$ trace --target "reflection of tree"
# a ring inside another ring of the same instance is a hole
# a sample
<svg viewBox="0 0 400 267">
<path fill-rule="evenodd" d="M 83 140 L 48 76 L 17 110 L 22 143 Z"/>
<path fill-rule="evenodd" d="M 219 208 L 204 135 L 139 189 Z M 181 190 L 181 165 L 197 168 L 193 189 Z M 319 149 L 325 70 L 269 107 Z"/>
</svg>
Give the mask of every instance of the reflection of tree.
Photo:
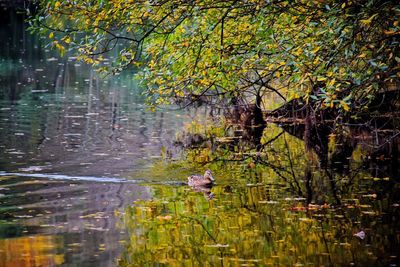
<svg viewBox="0 0 400 267">
<path fill-rule="evenodd" d="M 255 152 L 253 147 L 247 148 L 245 146 L 241 146 L 240 157 L 233 156 L 227 151 L 224 152 L 225 158 L 217 157 L 212 161 L 217 162 L 251 162 L 273 170 L 283 181 L 291 187 L 292 191 L 302 197 L 303 193 L 297 173 L 301 173 L 301 168 L 298 168 L 304 164 L 300 162 L 305 154 L 299 153 L 299 148 L 293 149 L 293 140 L 292 142 L 292 147 L 287 140 L 287 135 L 282 131 L 278 132 L 280 133 L 274 134 L 270 138 L 266 138 L 262 143 L 258 145 Z"/>
<path fill-rule="evenodd" d="M 129 266 L 129 257 L 137 257 L 140 264 L 149 261 L 173 265 L 178 265 L 175 259 L 183 259 L 180 264 L 203 265 L 228 265 L 239 264 L 276 265 L 315 264 L 346 265 L 353 263 L 360 265 L 375 263 L 390 262 L 389 254 L 382 247 L 400 247 L 393 238 L 398 228 L 394 223 L 398 218 L 392 201 L 399 201 L 398 189 L 392 191 L 388 182 L 383 182 L 384 186 L 377 186 L 371 176 L 362 164 L 349 165 L 346 171 L 337 171 L 330 166 L 321 164 L 319 156 L 314 150 L 305 150 L 303 141 L 270 124 L 262 136 L 258 149 L 254 146 L 245 146 L 246 141 L 214 138 L 214 144 L 194 148 L 187 151 L 187 166 L 218 170 L 217 183 L 213 188 L 216 197 L 209 202 L 202 195 L 182 187 L 156 187 L 153 201 L 136 203 L 126 214 L 126 223 L 132 234 L 136 234 L 126 248 L 126 254 L 121 262 L 120 266 Z M 362 241 L 352 235 L 363 229 L 367 232 L 368 241 Z M 156 258 L 150 251 L 159 251 L 160 258 Z M 388 221 L 386 213 L 396 218 Z M 365 242 L 372 245 L 365 250 Z M 147 214 L 145 207 L 152 207 Z M 385 233 L 388 226 L 394 228 Z"/>
<path fill-rule="evenodd" d="M 363 159 L 365 165 L 371 165 L 381 170 L 388 169 L 385 175 L 396 177 L 399 168 L 386 168 L 391 164 L 397 166 L 399 159 L 398 145 L 400 141 L 398 127 L 398 119 L 394 117 L 384 121 L 382 117 L 372 118 L 367 124 L 343 124 L 334 128 L 328 124 L 314 125 L 309 134 L 305 134 L 306 130 L 304 124 L 297 125 L 289 124 L 281 125 L 284 130 L 292 135 L 305 141 L 305 145 L 307 149 L 312 149 L 318 156 L 321 167 L 325 167 L 333 169 L 337 172 L 348 172 L 349 167 L 353 153 L 362 153 Z M 361 148 L 362 152 L 356 151 Z"/>
<path fill-rule="evenodd" d="M 56 236 L 40 235 L 35 235 L 37 236 L 21 237 L 10 239 L 4 239 L 0 240 L 0 266 L 23 266 L 27 267 L 40 266 L 49 266 L 60 265 L 64 263 L 65 259 L 63 254 L 57 253 L 57 249 L 59 249 L 59 240 Z"/>
<path fill-rule="evenodd" d="M 261 173 L 267 170 L 272 171 L 290 190 L 294 194 L 305 199 L 307 203 L 315 203 L 319 204 L 330 203 L 336 205 L 341 205 L 341 194 L 358 181 L 354 178 L 363 170 L 364 164 L 353 162 L 349 155 L 348 149 L 344 148 L 339 150 L 338 154 L 320 156 L 323 150 L 328 154 L 328 146 L 335 144 L 336 140 L 326 136 L 322 138 L 323 133 L 319 133 L 319 140 L 327 140 L 323 144 L 327 148 L 322 150 L 315 150 L 311 148 L 305 148 L 302 140 L 290 135 L 276 127 L 272 125 L 268 125 L 258 145 L 248 145 L 248 140 L 244 139 L 227 137 L 211 138 L 211 145 L 190 149 L 188 153 L 188 160 L 199 163 L 202 167 L 205 164 L 209 165 L 209 168 L 218 170 L 226 168 L 226 166 L 240 166 L 248 170 L 248 174 L 253 173 Z M 327 164 L 327 158 L 336 159 L 340 156 L 341 162 L 334 162 Z M 291 133 L 304 136 L 300 126 L 300 128 Z M 349 151 L 353 152 L 355 148 L 353 148 Z M 253 179 L 250 175 L 249 180 Z"/>
<path fill-rule="evenodd" d="M 388 253 L 381 249 L 382 245 L 386 247 L 391 245 L 377 240 L 366 250 L 363 243 L 352 235 L 362 227 L 367 228 L 373 225 L 379 228 L 383 226 L 375 216 L 371 216 L 368 212 L 379 212 L 379 203 L 366 210 L 366 199 L 360 198 L 360 202 L 352 208 L 347 200 L 337 209 L 327 205 L 307 205 L 302 198 L 292 198 L 293 194 L 282 185 L 279 177 L 275 175 L 267 186 L 263 183 L 242 185 L 237 183 L 226 186 L 217 184 L 213 189 L 217 197 L 211 201 L 204 199 L 202 195 L 182 187 L 171 187 L 159 185 L 154 187 L 155 194 L 152 201 L 139 201 L 126 210 L 125 221 L 128 230 L 131 234 L 131 239 L 120 261 L 120 266 L 130 266 L 133 262 L 138 265 L 150 262 L 174 266 L 183 265 L 216 265 L 253 264 L 262 265 L 275 264 L 288 265 L 313 263 L 318 264 L 328 262 L 332 265 L 346 265 L 352 262 L 359 265 L 376 262 L 377 256 L 389 263 Z M 361 196 L 362 191 L 341 192 L 345 200 L 350 197 Z M 378 236 L 385 235 L 380 229 Z M 375 235 L 371 230 L 367 235 Z M 362 218 L 361 224 L 356 221 Z"/>
</svg>

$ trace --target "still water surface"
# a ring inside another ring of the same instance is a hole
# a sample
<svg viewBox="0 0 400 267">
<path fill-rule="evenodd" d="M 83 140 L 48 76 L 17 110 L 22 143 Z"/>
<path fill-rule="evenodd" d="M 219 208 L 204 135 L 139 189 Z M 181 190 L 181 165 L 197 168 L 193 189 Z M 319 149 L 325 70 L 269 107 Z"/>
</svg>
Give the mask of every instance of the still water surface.
<svg viewBox="0 0 400 267">
<path fill-rule="evenodd" d="M 355 148 L 345 170 L 332 169 L 320 164 L 317 155 L 304 152 L 304 142 L 273 125 L 267 126 L 263 136 L 264 147 L 261 153 L 248 152 L 246 161 L 226 160 L 228 151 L 212 149 L 213 155 L 220 153 L 214 162 L 206 166 L 170 165 L 162 160 L 161 156 L 167 150 L 178 158 L 180 149 L 174 147 L 173 140 L 185 123 L 193 119 L 193 113 L 171 110 L 147 111 L 137 85 L 129 75 L 101 78 L 92 70 L 69 57 L 59 58 L 44 48 L 37 37 L 26 35 L 23 25 L 2 29 L 3 44 L 0 68 L 0 266 L 147 266 L 151 265 L 186 266 L 385 266 L 398 266 L 400 246 L 400 190 L 397 166 L 391 166 L 389 172 L 384 164 L 365 165 L 362 145 Z M 213 188 L 193 190 L 182 183 L 191 171 L 203 172 L 206 167 L 213 170 L 217 183 Z M 187 156 L 188 161 L 198 162 L 201 155 Z"/>
<path fill-rule="evenodd" d="M 137 86 L 130 76 L 101 78 L 91 69 L 81 64 L 71 57 L 59 58 L 56 53 L 47 50 L 41 46 L 41 40 L 26 33 L 24 25 L 16 21 L 10 27 L 3 28 L 1 34 L 6 42 L 2 42 L 0 65 L 0 266 L 50 266 L 62 264 L 66 266 L 115 266 L 116 260 L 124 249 L 127 234 L 120 217 L 115 214 L 121 212 L 135 200 L 152 198 L 151 187 L 138 185 L 138 173 L 149 168 L 153 160 L 159 158 L 162 147 L 170 147 L 176 132 L 190 116 L 184 112 L 163 110 L 156 112 L 147 111 Z M 135 180 L 129 178 L 135 176 Z"/>
</svg>

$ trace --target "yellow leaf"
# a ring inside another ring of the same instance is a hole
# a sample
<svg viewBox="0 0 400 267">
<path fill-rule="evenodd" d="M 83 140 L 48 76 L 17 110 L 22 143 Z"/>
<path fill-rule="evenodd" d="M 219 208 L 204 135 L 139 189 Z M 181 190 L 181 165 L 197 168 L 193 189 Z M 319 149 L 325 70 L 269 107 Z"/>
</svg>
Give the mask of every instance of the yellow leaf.
<svg viewBox="0 0 400 267">
<path fill-rule="evenodd" d="M 343 100 L 341 101 L 340 102 L 341 105 L 345 111 L 349 111 L 350 109 L 349 105 L 345 102 Z"/>
<path fill-rule="evenodd" d="M 49 38 L 52 38 L 50 39 L 54 38 L 54 33 L 52 31 L 49 35 Z"/>
<path fill-rule="evenodd" d="M 399 31 L 388 30 L 384 30 L 384 34 L 387 35 L 394 35 L 399 33 Z"/>
<path fill-rule="evenodd" d="M 61 4 L 58 0 L 55 4 L 55 8 L 57 8 L 61 6 Z"/>
<path fill-rule="evenodd" d="M 64 263 L 65 262 L 64 255 L 62 254 L 56 254 L 54 257 L 54 262 L 58 265 L 60 265 Z"/>
<path fill-rule="evenodd" d="M 374 15 L 367 19 L 361 20 L 360 21 L 361 24 L 367 25 L 371 24 L 371 23 L 374 18 L 375 17 L 379 14 L 374 14 Z"/>
<path fill-rule="evenodd" d="M 320 47 L 319 46 L 315 47 L 312 51 L 313 53 L 317 53 L 320 49 Z"/>
</svg>

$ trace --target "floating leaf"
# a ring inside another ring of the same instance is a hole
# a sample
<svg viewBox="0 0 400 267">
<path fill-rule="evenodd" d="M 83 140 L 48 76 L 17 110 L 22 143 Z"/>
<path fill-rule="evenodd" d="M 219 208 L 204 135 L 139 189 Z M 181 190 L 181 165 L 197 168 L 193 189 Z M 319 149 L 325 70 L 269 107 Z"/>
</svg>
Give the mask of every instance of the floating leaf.
<svg viewBox="0 0 400 267">
<path fill-rule="evenodd" d="M 360 239 L 364 239 L 366 235 L 364 231 L 361 231 L 355 234 L 354 235 L 354 236 L 360 238 Z"/>
</svg>

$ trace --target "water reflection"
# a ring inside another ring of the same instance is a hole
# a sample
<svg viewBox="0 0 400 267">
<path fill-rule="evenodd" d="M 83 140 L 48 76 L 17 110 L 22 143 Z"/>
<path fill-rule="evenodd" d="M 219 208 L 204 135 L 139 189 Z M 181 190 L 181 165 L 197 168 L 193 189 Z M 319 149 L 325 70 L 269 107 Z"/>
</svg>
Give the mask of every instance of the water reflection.
<svg viewBox="0 0 400 267">
<path fill-rule="evenodd" d="M 329 196 L 323 195 L 324 186 L 330 186 L 329 178 L 325 176 L 320 180 L 320 186 L 315 179 L 312 186 L 313 200 L 310 204 L 306 197 L 297 196 L 277 174 L 265 170 L 259 173 L 253 171 L 245 172 L 234 181 L 219 182 L 213 189 L 215 196 L 211 201 L 189 188 L 153 186 L 154 198 L 148 201 L 139 201 L 125 210 L 125 224 L 131 237 L 119 262 L 119 266 L 144 265 L 150 262 L 157 264 L 198 266 L 208 265 L 213 266 L 252 265 L 260 266 L 273 265 L 292 266 L 296 265 L 339 266 L 358 265 L 387 266 L 398 262 L 400 244 L 398 239 L 399 231 L 397 223 L 399 219 L 399 189 L 391 190 L 383 190 L 378 187 L 390 187 L 394 184 L 389 181 L 375 181 L 364 172 L 360 172 L 356 177 L 357 181 L 351 190 L 346 189 L 346 185 L 338 182 L 338 187 L 345 189 L 338 195 L 341 205 L 335 204 L 336 200 Z M 248 179 L 252 174 L 262 178 L 255 183 L 249 183 Z M 365 238 L 361 239 L 354 235 L 361 231 L 365 231 Z M 388 193 L 393 192 L 397 197 Z M 319 200 L 322 204 L 314 202 Z M 370 188 L 375 188 L 371 193 Z"/>
<path fill-rule="evenodd" d="M 194 192 L 198 192 L 203 193 L 204 197 L 208 200 L 212 200 L 210 199 L 214 198 L 215 194 L 211 191 L 212 187 L 213 186 L 193 186 L 192 189 Z"/>
<path fill-rule="evenodd" d="M 16 102 L 4 100 L 0 102 L 0 127 L 3 133 L 0 142 L 0 146 L 5 148 L 0 156 L 2 169 L 8 170 L 30 166 L 41 166 L 49 172 L 59 172 L 71 174 L 109 175 L 114 176 L 119 175 L 131 169 L 132 165 L 141 166 L 146 165 L 146 161 L 160 155 L 160 148 L 164 146 L 169 147 L 175 132 L 181 123 L 180 115 L 166 111 L 157 113 L 146 112 L 145 107 L 135 84 L 131 81 L 129 88 L 120 80 L 112 83 L 108 83 L 92 78 L 87 81 L 82 77 L 79 87 L 70 88 L 68 84 L 61 83 L 63 89 L 56 88 L 57 93 L 51 93 L 33 92 L 29 90 Z M 6 163 L 14 162 L 13 167 Z M 140 163 L 134 159 L 143 159 Z"/>
<path fill-rule="evenodd" d="M 103 80 L 96 75 L 94 71 L 75 63 L 74 59 L 61 60 L 54 58 L 50 61 L 43 62 L 40 71 L 55 78 L 52 84 L 41 83 L 36 77 L 29 78 L 37 82 L 35 89 L 23 84 L 18 94 L 3 98 L 0 102 L 0 128 L 3 134 L 0 138 L 0 145 L 3 149 L 0 155 L 0 167 L 4 170 L 13 170 L 30 166 L 40 166 L 48 172 L 56 172 L 85 175 L 107 175 L 116 176 L 127 173 L 133 165 L 139 168 L 146 165 L 147 161 L 160 155 L 161 146 L 169 147 L 177 129 L 181 125 L 185 115 L 181 113 L 164 111 L 155 113 L 147 112 L 138 88 L 129 76 Z M 18 75 L 17 79 L 24 80 L 25 78 Z M 38 73 L 36 68 L 32 73 Z"/>
<path fill-rule="evenodd" d="M 20 237 L 12 239 L 0 239 L 0 265 L 3 266 L 53 266 L 62 264 L 65 262 L 64 255 L 58 254 L 56 250 L 59 246 L 57 240 L 53 236 L 37 235 L 36 236 L 26 237 Z"/>
<path fill-rule="evenodd" d="M 40 179 L 32 177 L 12 176 L 2 176 L 0 183 L 1 194 L 0 199 L 1 207 L 0 220 L 2 227 L 1 235 L 4 240 L 0 242 L 0 246 L 5 246 L 0 259 L 5 262 L 3 266 L 14 266 L 14 261 L 27 262 L 25 266 L 37 266 L 35 262 L 29 262 L 41 257 L 45 260 L 51 260 L 55 262 L 41 263 L 47 266 L 67 262 L 73 262 L 78 265 L 91 263 L 96 264 L 102 263 L 106 266 L 113 266 L 114 259 L 119 255 L 120 249 L 119 244 L 124 241 L 126 235 L 123 228 L 118 228 L 119 220 L 117 214 L 127 205 L 138 199 L 148 199 L 151 194 L 149 188 L 130 183 L 100 182 L 94 182 Z M 24 244 L 27 240 L 33 247 L 28 249 Z M 10 257 L 9 253 L 14 253 L 14 257 Z M 10 251 L 11 247 L 7 246 L 14 246 L 14 250 Z M 38 244 L 43 241 L 43 245 Z"/>
<path fill-rule="evenodd" d="M 142 265 L 150 262 L 174 266 L 186 265 L 195 266 L 224 266 L 239 265 L 262 266 L 272 265 L 295 266 L 312 265 L 323 266 L 345 266 L 352 265 L 395 266 L 399 261 L 399 228 L 397 224 L 400 214 L 400 188 L 396 177 L 378 177 L 357 160 L 357 154 L 352 155 L 347 172 L 339 172 L 321 165 L 317 152 L 305 150 L 304 142 L 270 124 L 265 131 L 261 141 L 262 149 L 258 151 L 254 148 L 250 151 L 230 151 L 231 144 L 227 145 L 223 142 L 215 149 L 208 160 L 199 162 L 198 168 L 210 168 L 215 174 L 217 182 L 212 191 L 215 197 L 209 200 L 190 187 L 151 186 L 154 196 L 151 200 L 137 201 L 125 210 L 124 220 L 131 237 L 119 262 L 119 266 Z M 200 147 L 189 152 L 187 156 L 190 161 L 206 153 L 208 147 Z M 187 166 L 183 161 L 181 167 Z"/>
<path fill-rule="evenodd" d="M 164 110 L 157 112 L 148 112 L 136 83 L 132 79 L 132 73 L 115 77 L 100 77 L 93 70 L 70 57 L 59 58 L 56 53 L 43 48 L 41 39 L 26 33 L 26 26 L 17 17 L 0 26 L 0 37 L 5 41 L 0 43 L 0 235 L 0 266 L 53 266 L 62 264 L 68 266 L 115 266 L 115 260 L 119 255 L 127 236 L 118 214 L 134 201 L 140 199 L 150 199 L 152 195 L 151 188 L 127 180 L 149 166 L 153 160 L 159 158 L 162 148 L 173 155 L 171 143 L 176 132 L 187 118 L 187 113 Z"/>
</svg>

